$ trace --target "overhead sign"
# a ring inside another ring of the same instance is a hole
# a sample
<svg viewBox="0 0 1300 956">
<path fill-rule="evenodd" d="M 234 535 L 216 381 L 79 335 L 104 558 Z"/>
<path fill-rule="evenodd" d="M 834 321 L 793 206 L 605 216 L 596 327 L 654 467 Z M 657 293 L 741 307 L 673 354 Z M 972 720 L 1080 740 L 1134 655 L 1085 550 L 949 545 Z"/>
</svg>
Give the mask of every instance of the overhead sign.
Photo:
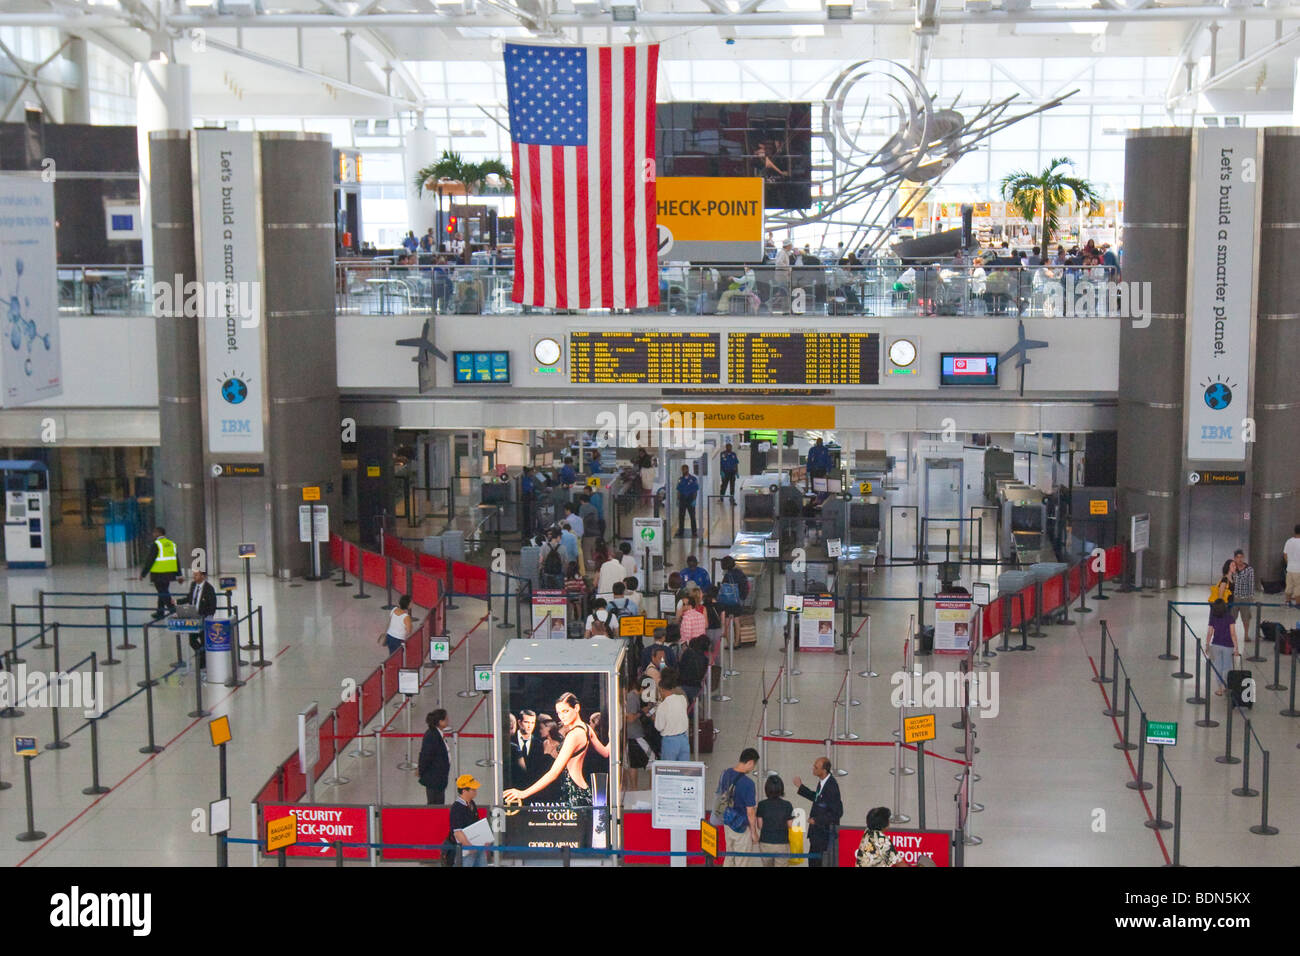
<svg viewBox="0 0 1300 956">
<path fill-rule="evenodd" d="M 2 386 L 0 405 L 11 407 L 62 395 L 61 358 L 57 293 L 54 184 L 29 177 L 0 176 L 0 302 L 4 303 L 6 318 L 0 374 Z M 88 295 L 93 295 L 93 285 L 87 276 Z"/>
<path fill-rule="evenodd" d="M 659 518 L 645 517 L 633 517 L 633 547 L 639 552 L 647 551 L 653 556 L 663 556 L 663 520 Z"/>
<path fill-rule="evenodd" d="M 254 133 L 219 130 L 196 130 L 192 135 L 196 174 L 194 218 L 199 287 L 215 293 L 201 295 L 203 359 L 208 452 L 215 454 L 261 454 L 264 450 L 263 425 L 266 391 L 262 377 L 264 328 L 261 319 L 261 206 L 256 178 L 257 144 Z"/>
<path fill-rule="evenodd" d="M 1146 743 L 1154 745 L 1173 746 L 1177 744 L 1178 722 L 1162 722 L 1148 721 L 1146 727 Z"/>
<path fill-rule="evenodd" d="M 706 405 L 664 404 L 667 414 L 694 414 L 696 418 L 682 420 L 695 422 L 697 428 L 725 430 L 783 429 L 835 429 L 835 405 L 790 405 L 742 404 Z"/>
<path fill-rule="evenodd" d="M 764 183 L 762 177 L 658 177 L 655 184 L 656 190 L 659 257 L 693 262 L 737 262 L 756 261 L 762 257 L 763 201 Z"/>
<path fill-rule="evenodd" d="M 936 739 L 936 718 L 934 714 L 923 714 L 904 718 L 904 743 L 914 743 L 932 740 Z"/>
<path fill-rule="evenodd" d="M 1244 462 L 1247 456 L 1241 421 L 1252 415 L 1249 398 L 1259 241 L 1260 191 L 1263 132 L 1258 129 L 1214 128 L 1195 130 L 1192 151 L 1191 224 L 1188 255 L 1186 352 L 1187 458 L 1191 461 Z"/>
<path fill-rule="evenodd" d="M 309 486 L 302 489 L 302 500 L 306 502 L 321 501 L 321 490 L 320 486 Z"/>
<path fill-rule="evenodd" d="M 652 800 L 652 827 L 658 829 L 696 829 L 705 817 L 706 767 L 704 763 L 691 761 L 656 761 L 651 764 Z"/>
<path fill-rule="evenodd" d="M 299 540 L 303 543 L 311 543 L 313 539 L 313 524 L 314 526 L 314 539 L 318 542 L 324 542 L 329 540 L 329 510 L 327 505 L 304 504 L 299 506 L 298 513 L 298 520 Z"/>
<path fill-rule="evenodd" d="M 265 469 L 263 463 L 217 463 L 212 465 L 211 470 L 213 478 L 231 478 L 264 477 Z"/>
<path fill-rule="evenodd" d="M 1199 470 L 1188 473 L 1188 485 L 1204 484 L 1209 485 L 1241 485 L 1245 483 L 1245 471 L 1236 471 Z"/>
<path fill-rule="evenodd" d="M 859 495 L 868 495 L 872 493 L 873 486 L 871 482 L 867 481 L 859 482 Z"/>
<path fill-rule="evenodd" d="M 1109 502 L 1104 499 L 1099 500 L 1089 500 L 1089 513 L 1092 515 L 1098 515 L 1103 516 L 1109 514 Z"/>
</svg>

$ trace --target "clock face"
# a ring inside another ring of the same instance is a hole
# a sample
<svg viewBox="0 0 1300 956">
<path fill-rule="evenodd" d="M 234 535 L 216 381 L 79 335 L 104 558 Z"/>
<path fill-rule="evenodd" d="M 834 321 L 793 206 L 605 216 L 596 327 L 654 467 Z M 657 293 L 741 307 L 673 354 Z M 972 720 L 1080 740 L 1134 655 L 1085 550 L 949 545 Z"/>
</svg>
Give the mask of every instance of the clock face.
<svg viewBox="0 0 1300 956">
<path fill-rule="evenodd" d="M 899 339 L 891 343 L 889 350 L 890 362 L 899 367 L 908 367 L 915 361 L 917 353 L 915 344 L 909 340 Z"/>
<path fill-rule="evenodd" d="M 553 366 L 559 361 L 562 353 L 561 346 L 554 338 L 544 338 L 537 341 L 534 347 L 534 356 L 538 363 L 545 366 Z"/>
</svg>

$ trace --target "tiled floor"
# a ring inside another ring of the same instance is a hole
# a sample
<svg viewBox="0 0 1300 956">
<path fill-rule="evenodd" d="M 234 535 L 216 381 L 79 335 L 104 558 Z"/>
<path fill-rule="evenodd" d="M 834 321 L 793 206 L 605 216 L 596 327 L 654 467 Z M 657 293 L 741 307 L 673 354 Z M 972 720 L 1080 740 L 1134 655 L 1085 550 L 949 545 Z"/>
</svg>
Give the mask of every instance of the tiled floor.
<svg viewBox="0 0 1300 956">
<path fill-rule="evenodd" d="M 970 819 L 983 844 L 968 848 L 967 865 L 1160 865 L 1173 847 L 1172 831 L 1158 835 L 1142 825 L 1157 796 L 1125 789 L 1130 759 L 1115 748 L 1117 724 L 1103 714 L 1103 689 L 1092 681 L 1101 620 L 1108 622 L 1136 691 L 1150 718 L 1180 721 L 1179 745 L 1168 754 L 1168 766 L 1183 787 L 1181 849 L 1184 863 L 1286 865 L 1300 860 L 1299 799 L 1291 794 L 1300 768 L 1295 743 L 1300 724 L 1280 715 L 1287 693 L 1261 690 L 1252 714 L 1253 729 L 1272 755 L 1270 821 L 1282 831 L 1278 836 L 1253 836 L 1247 829 L 1259 820 L 1261 799 L 1232 796 L 1243 768 L 1216 763 L 1227 728 L 1199 729 L 1200 709 L 1184 703 L 1193 683 L 1170 678 L 1177 665 L 1155 658 L 1163 648 L 1167 599 L 1200 597 L 1196 594 L 1116 595 L 1072 626 L 1049 626 L 1033 652 L 1002 653 L 990 661 L 1000 689 L 998 716 L 978 720 L 975 799 L 987 808 Z M 202 719 L 192 720 L 193 684 L 172 673 L 155 691 L 157 738 L 167 749 L 152 758 L 137 753 L 146 738 L 144 695 L 124 704 L 101 723 L 100 777 L 113 791 L 97 799 L 80 793 L 90 782 L 89 732 L 80 730 L 67 750 L 43 752 L 32 764 L 36 825 L 50 834 L 44 842 L 19 843 L 13 837 L 25 828 L 21 767 L 8 746 L 0 750 L 0 777 L 16 785 L 0 794 L 0 862 L 11 865 L 207 865 L 216 857 L 212 838 L 194 831 L 195 812 L 217 797 L 217 760 Z M 266 655 L 275 665 L 245 672 L 247 687 L 207 690 L 209 707 L 231 718 L 229 790 L 234 799 L 234 836 L 250 835 L 248 801 L 295 744 L 295 714 L 313 699 L 332 707 L 346 677 L 362 678 L 382 657 L 376 639 L 383 626 L 382 596 L 362 601 L 331 582 L 289 585 L 262 580 L 253 583 L 266 608 Z M 871 604 L 872 665 L 880 677 L 854 679 L 853 729 L 866 741 L 891 741 L 898 713 L 890 704 L 890 675 L 899 669 L 908 616 L 915 612 L 916 569 L 899 567 L 878 574 L 876 594 L 904 599 Z M 732 701 L 711 705 L 720 735 L 709 763 L 714 771 L 731 763 L 761 727 L 761 684 L 772 680 L 782 663 L 779 614 L 759 614 L 759 645 L 734 653 L 740 676 L 726 683 Z M 848 660 L 842 655 L 801 653 L 785 724 L 799 738 L 826 739 Z M 891 747 L 836 747 L 848 824 L 860 824 L 868 808 L 893 802 Z M 384 800 L 422 804 L 423 794 L 412 773 L 397 770 L 406 746 L 390 741 L 379 759 L 343 758 L 341 771 L 352 783 L 317 791 L 327 801 L 369 803 L 376 799 L 375 766 L 382 767 Z M 0 620 L 8 620 L 8 604 L 31 604 L 37 591 L 142 590 L 134 576 L 61 566 L 47 572 L 17 571 L 6 574 Z M 927 824 L 946 828 L 954 825 L 955 764 L 926 758 Z M 61 628 L 64 664 L 104 646 L 103 611 L 59 611 L 61 623 L 89 622 L 89 629 Z M 765 765 L 784 775 L 806 777 L 822 746 L 770 742 Z M 121 666 L 104 668 L 109 702 L 121 701 L 143 676 L 142 650 L 133 650 Z M 23 718 L 0 721 L 4 736 L 31 733 L 47 743 L 52 731 L 49 710 L 29 709 Z M 447 672 L 443 699 L 458 727 L 473 705 L 454 694 L 464 683 L 459 655 Z M 958 712 L 940 710 L 935 753 L 953 758 L 962 734 L 950 727 Z M 483 614 L 482 602 L 462 598 L 449 630 L 459 637 Z M 917 821 L 917 776 L 903 777 L 901 810 Z M 154 674 L 167 674 L 174 644 L 167 638 L 153 645 Z M 415 727 L 436 703 L 435 680 L 418 698 Z M 481 627 L 468 643 L 476 663 L 487 654 L 488 630 Z M 50 651 L 31 650 L 28 667 L 51 667 Z M 954 670 L 956 659 L 921 658 L 926 669 Z M 865 629 L 855 648 L 854 671 L 865 669 Z M 481 755 L 477 742 L 459 755 L 465 770 Z M 252 856 L 246 847 L 233 847 L 232 863 L 245 866 Z M 465 730 L 486 730 L 485 709 L 480 709 Z M 64 733 L 81 723 L 74 710 L 63 712 Z M 1252 784 L 1260 787 L 1260 756 L 1252 752 Z M 1233 751 L 1240 754 L 1242 727 L 1235 722 Z M 677 541 L 670 558 L 680 565 L 685 543 Z M 1172 816 L 1173 791 L 1166 788 L 1164 814 Z M 1213 698 L 1215 719 L 1224 719 L 1222 698 Z M 491 639 L 498 648 L 505 634 L 494 627 Z M 1148 748 L 1146 770 L 1150 776 L 1156 755 Z M 1270 665 L 1250 665 L 1260 677 Z"/>
</svg>

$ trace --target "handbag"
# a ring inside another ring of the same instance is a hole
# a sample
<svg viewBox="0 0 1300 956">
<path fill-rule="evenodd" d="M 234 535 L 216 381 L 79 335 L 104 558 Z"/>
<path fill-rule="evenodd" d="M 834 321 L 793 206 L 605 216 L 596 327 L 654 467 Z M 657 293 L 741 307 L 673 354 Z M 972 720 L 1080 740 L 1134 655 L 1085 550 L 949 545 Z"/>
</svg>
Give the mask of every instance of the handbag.
<svg viewBox="0 0 1300 956">
<path fill-rule="evenodd" d="M 789 852 L 792 854 L 801 854 L 805 852 L 804 847 L 804 832 L 802 828 L 792 826 L 789 830 Z M 806 865 L 805 859 L 793 856 L 786 860 L 788 866 L 799 866 Z"/>
</svg>

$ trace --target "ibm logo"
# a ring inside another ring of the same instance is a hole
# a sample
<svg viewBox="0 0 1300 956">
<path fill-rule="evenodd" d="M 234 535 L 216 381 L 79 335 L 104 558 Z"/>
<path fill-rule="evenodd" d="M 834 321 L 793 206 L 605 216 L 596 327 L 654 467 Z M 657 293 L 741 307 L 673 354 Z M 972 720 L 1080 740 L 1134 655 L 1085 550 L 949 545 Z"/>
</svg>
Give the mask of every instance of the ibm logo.
<svg viewBox="0 0 1300 956">
<path fill-rule="evenodd" d="M 221 434 L 251 434 L 251 420 L 247 419 L 221 419 Z"/>
<path fill-rule="evenodd" d="M 1229 425 L 1224 426 L 1218 425 L 1203 425 L 1201 431 L 1201 439 L 1207 441 L 1231 441 L 1233 427 Z"/>
</svg>

